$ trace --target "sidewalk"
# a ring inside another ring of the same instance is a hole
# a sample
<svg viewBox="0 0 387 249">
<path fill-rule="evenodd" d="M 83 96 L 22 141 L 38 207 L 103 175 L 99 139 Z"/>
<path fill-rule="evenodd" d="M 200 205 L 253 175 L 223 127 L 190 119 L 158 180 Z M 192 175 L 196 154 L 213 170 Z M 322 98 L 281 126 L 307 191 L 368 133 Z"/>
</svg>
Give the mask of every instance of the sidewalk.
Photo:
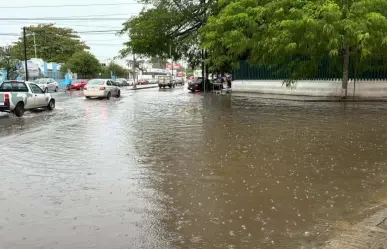
<svg viewBox="0 0 387 249">
<path fill-rule="evenodd" d="M 387 208 L 379 211 L 373 215 L 359 223 L 354 225 L 348 224 L 341 224 L 339 231 L 340 235 L 329 241 L 323 249 L 387 249 Z"/>
<path fill-rule="evenodd" d="M 329 97 L 317 96 L 287 95 L 271 94 L 251 93 L 233 92 L 233 96 L 239 96 L 254 97 L 263 99 L 284 100 L 288 101 L 307 102 L 387 102 L 387 98 L 367 98 L 357 97 L 353 98 L 352 96 L 348 96 L 345 100 L 339 97 Z"/>
<path fill-rule="evenodd" d="M 149 85 L 136 85 L 136 88 L 134 89 L 133 86 L 128 87 L 125 89 L 129 90 L 140 90 L 145 89 L 156 88 L 160 87 L 156 84 L 151 84 Z"/>
</svg>

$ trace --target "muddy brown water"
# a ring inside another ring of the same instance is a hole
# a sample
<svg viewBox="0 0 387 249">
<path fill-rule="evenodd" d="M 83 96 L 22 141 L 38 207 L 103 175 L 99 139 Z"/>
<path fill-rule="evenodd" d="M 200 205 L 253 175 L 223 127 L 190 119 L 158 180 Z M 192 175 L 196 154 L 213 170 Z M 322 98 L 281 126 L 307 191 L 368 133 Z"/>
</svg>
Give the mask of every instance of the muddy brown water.
<svg viewBox="0 0 387 249">
<path fill-rule="evenodd" d="M 151 89 L 124 93 L 122 98 L 105 101 L 85 100 L 79 92 L 57 94 L 58 102 L 56 111 L 31 113 L 20 119 L 0 115 L 0 248 L 8 249 L 31 248 L 216 248 L 320 248 L 328 237 L 335 234 L 334 225 L 344 221 L 355 221 L 363 210 L 382 202 L 386 187 L 386 168 L 387 105 L 382 103 L 308 103 L 259 99 L 246 95 L 220 96 L 187 93 L 182 87 L 170 90 Z"/>
</svg>

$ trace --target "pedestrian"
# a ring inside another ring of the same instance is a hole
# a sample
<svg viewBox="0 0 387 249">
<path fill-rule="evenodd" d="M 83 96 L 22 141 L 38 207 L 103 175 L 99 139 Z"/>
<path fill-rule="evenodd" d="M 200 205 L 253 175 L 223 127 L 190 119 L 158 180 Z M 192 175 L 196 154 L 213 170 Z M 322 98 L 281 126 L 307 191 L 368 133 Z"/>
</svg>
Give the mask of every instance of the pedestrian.
<svg viewBox="0 0 387 249">
<path fill-rule="evenodd" d="M 231 83 L 232 85 L 231 81 L 231 77 L 227 77 L 227 84 L 228 88 L 231 88 L 232 87 Z"/>
</svg>

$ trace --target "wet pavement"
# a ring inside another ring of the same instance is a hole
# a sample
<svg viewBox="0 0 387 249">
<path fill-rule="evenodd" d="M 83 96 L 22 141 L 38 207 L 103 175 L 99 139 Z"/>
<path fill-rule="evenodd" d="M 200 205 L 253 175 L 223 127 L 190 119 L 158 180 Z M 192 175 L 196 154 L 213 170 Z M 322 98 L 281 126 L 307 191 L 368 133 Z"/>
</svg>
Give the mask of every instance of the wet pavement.
<svg viewBox="0 0 387 249">
<path fill-rule="evenodd" d="M 160 248 L 321 248 L 342 224 L 360 221 L 365 215 L 365 211 L 386 201 L 387 179 L 386 143 L 387 133 L 387 103 L 310 103 L 264 99 L 240 95 L 191 94 L 181 87 L 173 89 L 147 89 L 139 91 L 124 91 L 121 99 L 101 100 L 85 100 L 80 92 L 56 93 L 57 105 L 56 111 L 27 113 L 22 119 L 0 113 L 0 249 L 39 248 L 67 249 L 72 248 Z"/>
</svg>

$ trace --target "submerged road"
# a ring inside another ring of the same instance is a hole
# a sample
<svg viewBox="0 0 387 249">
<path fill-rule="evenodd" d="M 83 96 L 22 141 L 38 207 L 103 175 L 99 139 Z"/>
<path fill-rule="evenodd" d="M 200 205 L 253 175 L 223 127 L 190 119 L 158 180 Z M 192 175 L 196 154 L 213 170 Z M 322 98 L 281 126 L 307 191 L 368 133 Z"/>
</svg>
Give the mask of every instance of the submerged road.
<svg viewBox="0 0 387 249">
<path fill-rule="evenodd" d="M 262 99 L 239 95 L 192 94 L 181 87 L 173 89 L 149 89 L 138 91 L 123 91 L 122 97 L 109 100 L 86 100 L 80 92 L 56 93 L 57 107 L 53 112 L 33 112 L 19 118 L 4 114 L 0 114 L 0 248 L 8 249 L 131 248 L 167 249 L 178 248 L 322 248 L 326 241 L 349 224 L 363 220 L 370 208 L 381 207 L 386 199 L 387 181 L 387 103 L 308 103 Z"/>
</svg>

